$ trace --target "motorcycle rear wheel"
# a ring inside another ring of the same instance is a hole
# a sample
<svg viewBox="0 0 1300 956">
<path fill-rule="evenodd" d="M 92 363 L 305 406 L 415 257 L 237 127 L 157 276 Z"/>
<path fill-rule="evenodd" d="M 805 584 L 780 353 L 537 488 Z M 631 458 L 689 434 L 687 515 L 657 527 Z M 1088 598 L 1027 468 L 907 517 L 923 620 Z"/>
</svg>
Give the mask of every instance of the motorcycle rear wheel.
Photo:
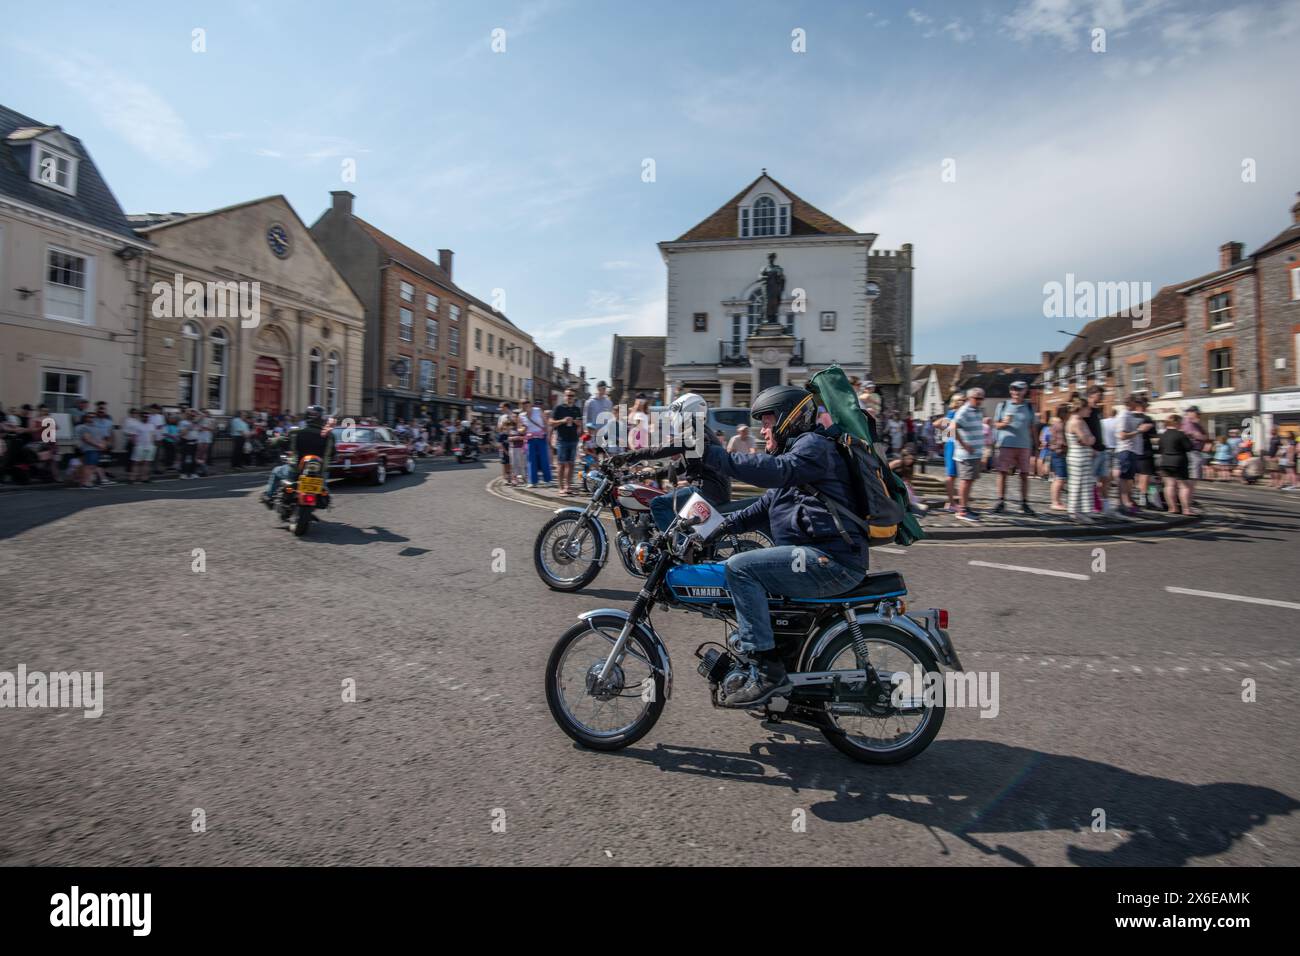
<svg viewBox="0 0 1300 956">
<path fill-rule="evenodd" d="M 646 639 L 635 628 L 629 637 L 616 682 L 616 693 L 596 696 L 588 689 L 588 676 L 601 667 L 620 632 L 623 622 L 621 618 L 609 617 L 580 622 L 568 630 L 557 642 L 546 665 L 545 687 L 548 706 L 555 721 L 569 737 L 588 748 L 603 751 L 619 750 L 639 740 L 655 725 L 665 706 L 663 675 L 650 664 L 658 657 Z"/>
<path fill-rule="evenodd" d="M 593 581 L 601 569 L 601 550 L 600 530 L 591 527 L 577 528 L 575 544 L 577 555 L 561 551 L 564 541 L 573 532 L 578 521 L 596 521 L 600 519 L 587 519 L 574 512 L 567 512 L 552 517 L 539 531 L 533 548 L 535 567 L 540 578 L 552 590 L 568 592 L 580 590 Z"/>
<path fill-rule="evenodd" d="M 293 518 L 291 525 L 291 530 L 295 536 L 303 536 L 308 532 L 312 519 L 312 509 L 300 505 L 295 507 Z"/>
<path fill-rule="evenodd" d="M 937 684 L 937 698 L 932 706 L 922 707 L 919 715 L 907 715 L 894 711 L 884 716 L 867 716 L 823 714 L 820 729 L 830 743 L 847 756 L 864 763 L 882 765 L 901 763 L 919 754 L 932 742 L 942 725 L 945 712 L 943 682 Z M 895 628 L 864 627 L 863 631 L 873 666 L 879 670 L 912 672 L 917 665 L 924 674 L 942 674 L 941 666 L 930 648 L 913 635 Z M 856 656 L 850 634 L 846 630 L 834 638 L 810 666 L 814 671 L 851 670 L 856 668 Z M 920 718 L 905 734 L 889 734 L 890 721 L 894 721 L 902 729 L 904 718 L 913 716 Z"/>
</svg>

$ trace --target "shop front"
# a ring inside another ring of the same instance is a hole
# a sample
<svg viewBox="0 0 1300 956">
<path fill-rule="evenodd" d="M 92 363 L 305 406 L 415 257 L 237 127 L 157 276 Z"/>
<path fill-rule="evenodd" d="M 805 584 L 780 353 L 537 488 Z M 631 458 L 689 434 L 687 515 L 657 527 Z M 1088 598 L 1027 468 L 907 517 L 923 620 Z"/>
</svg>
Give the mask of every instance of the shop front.
<svg viewBox="0 0 1300 956">
<path fill-rule="evenodd" d="M 1261 416 L 1263 423 L 1264 434 L 1271 435 L 1273 427 L 1277 427 L 1280 433 L 1300 438 L 1300 389 L 1283 392 L 1267 393 L 1261 396 Z"/>
</svg>

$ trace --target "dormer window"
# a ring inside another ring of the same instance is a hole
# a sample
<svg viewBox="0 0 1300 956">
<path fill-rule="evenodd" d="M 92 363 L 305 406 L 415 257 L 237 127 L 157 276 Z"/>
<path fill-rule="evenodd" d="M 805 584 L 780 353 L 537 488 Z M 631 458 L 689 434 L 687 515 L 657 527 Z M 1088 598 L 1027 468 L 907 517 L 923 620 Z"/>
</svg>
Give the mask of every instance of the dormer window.
<svg viewBox="0 0 1300 956">
<path fill-rule="evenodd" d="M 42 143 L 38 143 L 33 146 L 33 154 L 31 174 L 32 181 L 68 194 L 75 195 L 76 185 L 77 159 L 72 156 Z"/>
<path fill-rule="evenodd" d="M 779 203 L 772 196 L 763 195 L 756 198 L 751 205 L 741 205 L 739 229 L 741 238 L 754 238 L 790 235 L 790 203 Z"/>
</svg>

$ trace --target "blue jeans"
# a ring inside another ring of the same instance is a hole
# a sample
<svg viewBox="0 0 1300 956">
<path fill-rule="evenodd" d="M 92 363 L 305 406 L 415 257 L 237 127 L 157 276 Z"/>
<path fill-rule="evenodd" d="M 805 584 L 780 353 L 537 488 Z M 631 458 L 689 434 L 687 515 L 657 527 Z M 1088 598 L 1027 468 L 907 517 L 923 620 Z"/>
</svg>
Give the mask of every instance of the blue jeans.
<svg viewBox="0 0 1300 956">
<path fill-rule="evenodd" d="M 552 479 L 548 445 L 545 438 L 530 438 L 527 443 L 528 457 L 528 479 L 530 484 L 537 484 L 539 473 L 543 476 L 543 481 L 550 483 Z"/>
<path fill-rule="evenodd" d="M 293 476 L 294 470 L 292 465 L 286 463 L 278 466 L 273 469 L 268 480 L 265 490 L 265 494 L 268 498 L 273 495 L 277 489 L 280 481 L 285 480 L 290 480 Z"/>
<path fill-rule="evenodd" d="M 741 642 L 750 645 L 756 653 L 775 648 L 768 601 L 769 594 L 787 597 L 829 597 L 846 592 L 862 579 L 865 570 L 844 565 L 810 545 L 774 547 L 732 555 L 725 563 L 725 580 L 735 602 L 738 621 L 737 633 Z"/>
</svg>

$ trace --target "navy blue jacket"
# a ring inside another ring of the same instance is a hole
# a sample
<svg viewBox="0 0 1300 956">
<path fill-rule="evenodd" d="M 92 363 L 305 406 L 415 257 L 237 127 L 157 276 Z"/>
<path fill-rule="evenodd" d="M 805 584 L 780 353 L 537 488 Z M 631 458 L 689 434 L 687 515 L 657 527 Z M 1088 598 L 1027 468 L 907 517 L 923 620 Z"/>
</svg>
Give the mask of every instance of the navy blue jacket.
<svg viewBox="0 0 1300 956">
<path fill-rule="evenodd" d="M 856 525 L 842 517 L 841 522 L 854 544 L 851 548 L 842 538 L 829 511 L 817 498 L 803 493 L 797 486 L 810 486 L 848 512 L 854 510 L 852 488 L 846 466 L 832 441 L 819 426 L 815 431 L 799 435 L 781 455 L 728 453 L 721 446 L 709 445 L 705 447 L 705 464 L 736 479 L 768 490 L 750 506 L 729 516 L 729 524 L 740 532 L 762 527 L 769 522 L 774 543 L 779 546 L 808 545 L 819 549 L 847 566 L 866 569 L 868 564 L 865 536 Z"/>
</svg>

